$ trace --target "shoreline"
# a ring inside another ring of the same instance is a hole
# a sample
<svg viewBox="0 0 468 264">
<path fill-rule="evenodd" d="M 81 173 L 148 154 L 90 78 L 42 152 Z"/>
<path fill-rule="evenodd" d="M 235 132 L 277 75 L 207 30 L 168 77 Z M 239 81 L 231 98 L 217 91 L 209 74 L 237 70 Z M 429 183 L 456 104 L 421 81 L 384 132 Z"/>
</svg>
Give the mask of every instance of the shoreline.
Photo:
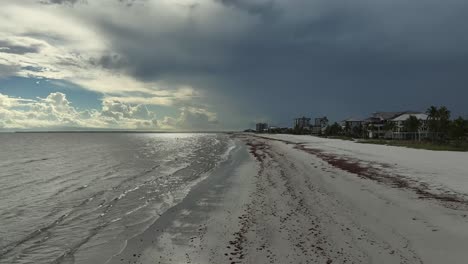
<svg viewBox="0 0 468 264">
<path fill-rule="evenodd" d="M 126 246 L 106 262 L 106 264 L 123 263 L 158 263 L 179 263 L 178 261 L 190 263 L 214 263 L 209 253 L 202 249 L 220 233 L 227 236 L 225 226 L 229 224 L 236 225 L 236 221 L 241 214 L 243 203 L 237 202 L 249 197 L 246 192 L 252 186 L 249 180 L 256 172 L 255 162 L 249 155 L 245 146 L 240 142 L 236 142 L 236 147 L 231 153 L 229 158 L 225 161 L 206 178 L 195 186 L 180 203 L 170 208 L 164 213 L 142 233 L 137 235 L 126 242 Z M 215 222 L 217 226 L 210 225 L 210 230 L 206 230 L 208 221 Z M 244 190 L 243 195 L 239 195 L 239 190 Z M 184 251 L 181 256 L 176 253 Z M 221 261 L 225 261 L 224 254 L 223 256 Z M 210 247 L 220 246 L 215 244 Z"/>
<path fill-rule="evenodd" d="M 360 177 L 361 165 L 351 164 L 349 168 L 338 156 L 324 158 L 322 152 L 316 152 L 303 142 L 292 142 L 285 139 L 266 138 L 243 134 L 236 134 L 235 139 L 239 145 L 230 158 L 209 177 L 194 188 L 181 203 L 170 209 L 142 234 L 131 239 L 121 254 L 115 256 L 108 264 L 127 263 L 162 263 L 166 264 L 187 263 L 254 263 L 258 264 L 281 263 L 457 263 L 463 264 L 468 256 L 464 246 L 468 240 L 468 226 L 467 209 L 463 207 L 451 207 L 436 199 L 423 199 L 409 188 L 397 188 L 371 177 Z M 384 166 L 380 169 L 394 170 L 399 168 Z M 324 152 L 323 146 L 314 146 Z"/>
</svg>

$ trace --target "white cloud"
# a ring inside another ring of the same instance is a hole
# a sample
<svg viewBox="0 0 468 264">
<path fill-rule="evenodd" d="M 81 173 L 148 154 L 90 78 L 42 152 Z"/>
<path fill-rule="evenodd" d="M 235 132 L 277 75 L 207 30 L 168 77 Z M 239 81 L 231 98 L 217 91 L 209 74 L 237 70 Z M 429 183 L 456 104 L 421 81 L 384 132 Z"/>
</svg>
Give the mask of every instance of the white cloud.
<svg viewBox="0 0 468 264">
<path fill-rule="evenodd" d="M 0 129 L 7 129 L 70 128 L 99 128 L 122 129 L 138 129 L 167 130 L 171 129 L 192 130 L 209 129 L 214 127 L 217 122 L 217 115 L 203 108 L 184 107 L 180 109 L 180 115 L 176 118 L 166 116 L 162 118 L 158 122 L 156 113 L 150 110 L 143 104 L 131 104 L 114 99 L 105 98 L 102 102 L 102 109 L 93 109 L 79 110 L 73 106 L 64 93 L 57 92 L 49 94 L 46 98 L 38 98 L 34 100 L 8 96 L 0 93 Z"/>
<path fill-rule="evenodd" d="M 100 111 L 93 109 L 89 110 L 79 111 L 75 108 L 67 98 L 65 94 L 57 92 L 49 94 L 46 98 L 39 98 L 36 100 L 28 100 L 0 94 L 0 124 L 0 128 L 17 129 L 44 128 L 110 128 L 133 129 L 157 129 L 156 115 L 152 112 L 147 110 L 145 106 L 141 105 L 129 105 L 116 101 L 103 101 L 102 109 Z"/>
<path fill-rule="evenodd" d="M 159 105 L 171 105 L 175 102 L 189 99 L 196 94 L 193 87 L 177 86 L 169 86 L 159 82 L 139 80 L 123 71 L 106 67 L 115 58 L 120 59 L 119 54 L 113 52 L 110 40 L 92 24 L 97 17 L 110 21 L 119 19 L 114 15 L 127 12 L 118 1 L 93 1 L 88 4 L 71 6 L 44 5 L 34 1 L 12 1 L 7 3 L 3 3 L 0 12 L 0 78 L 12 76 L 43 78 L 68 81 L 86 89 L 103 94 L 106 97 L 118 98 L 128 103 Z M 107 63 L 96 62 L 97 58 L 111 58 Z M 133 14 L 135 19 L 139 18 L 137 14 Z"/>
<path fill-rule="evenodd" d="M 165 117 L 160 123 L 161 126 L 165 128 L 176 128 L 186 130 L 197 130 L 204 129 L 208 130 L 217 128 L 218 123 L 217 114 L 209 111 L 205 109 L 192 107 L 182 107 L 180 110 L 180 115 L 176 118 L 169 117 Z"/>
</svg>

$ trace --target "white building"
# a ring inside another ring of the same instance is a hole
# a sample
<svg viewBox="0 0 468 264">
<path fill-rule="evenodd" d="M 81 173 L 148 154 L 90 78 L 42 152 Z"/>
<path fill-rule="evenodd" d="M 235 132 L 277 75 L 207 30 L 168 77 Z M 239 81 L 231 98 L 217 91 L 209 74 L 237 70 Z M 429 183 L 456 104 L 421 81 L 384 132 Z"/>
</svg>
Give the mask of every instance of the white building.
<svg viewBox="0 0 468 264">
<path fill-rule="evenodd" d="M 423 113 L 406 113 L 396 117 L 391 120 L 395 125 L 393 132 L 393 139 L 401 139 L 416 138 L 419 140 L 429 137 L 428 125 L 427 124 L 428 115 Z M 416 117 L 421 123 L 420 128 L 419 126 L 418 132 L 414 133 L 415 132 L 409 132 L 405 130 L 405 122 L 412 116 Z"/>
</svg>

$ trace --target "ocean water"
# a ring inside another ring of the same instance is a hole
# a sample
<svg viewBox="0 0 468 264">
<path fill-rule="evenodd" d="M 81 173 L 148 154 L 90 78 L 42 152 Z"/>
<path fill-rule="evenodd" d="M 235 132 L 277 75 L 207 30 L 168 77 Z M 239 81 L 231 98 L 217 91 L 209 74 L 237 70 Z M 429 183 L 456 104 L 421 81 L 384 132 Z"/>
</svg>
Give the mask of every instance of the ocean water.
<svg viewBox="0 0 468 264">
<path fill-rule="evenodd" d="M 234 148 L 234 143 L 226 134 L 170 134 L 116 133 L 23 133 L 19 134 L 0 134 L 0 264 L 29 263 L 104 263 L 125 246 L 125 241 L 142 232 L 164 212 L 182 200 L 194 185 L 202 180 L 227 157 L 230 150 Z"/>
</svg>

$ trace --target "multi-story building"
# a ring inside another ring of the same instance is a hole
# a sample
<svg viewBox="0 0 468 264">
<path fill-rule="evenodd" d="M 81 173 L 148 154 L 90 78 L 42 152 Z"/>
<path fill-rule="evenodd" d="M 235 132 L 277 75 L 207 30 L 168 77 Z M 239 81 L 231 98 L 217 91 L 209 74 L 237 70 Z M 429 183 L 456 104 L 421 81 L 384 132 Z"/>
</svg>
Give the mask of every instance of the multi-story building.
<svg viewBox="0 0 468 264">
<path fill-rule="evenodd" d="M 328 125 L 328 121 L 329 122 L 327 117 L 322 117 L 318 118 L 315 118 L 315 121 L 313 126 L 312 127 L 312 134 L 316 135 L 323 134 Z"/>
<path fill-rule="evenodd" d="M 262 133 L 263 132 L 267 132 L 268 130 L 268 124 L 266 123 L 257 123 L 256 126 L 256 132 Z"/>
<path fill-rule="evenodd" d="M 416 138 L 424 138 L 428 136 L 427 119 L 428 116 L 424 113 L 412 111 L 403 111 L 401 112 L 379 112 L 373 113 L 371 117 L 367 118 L 365 124 L 367 132 L 369 138 L 406 139 L 407 137 Z M 421 125 L 416 136 L 415 132 L 411 132 L 405 131 L 405 122 L 412 116 L 414 116 L 420 120 Z"/>
<path fill-rule="evenodd" d="M 374 112 L 372 116 L 366 119 L 365 121 L 369 138 L 387 138 L 392 136 L 391 132 L 391 125 L 389 125 L 390 121 L 394 118 L 406 112 Z"/>
<path fill-rule="evenodd" d="M 341 122 L 342 127 L 344 130 L 349 129 L 351 130 L 357 127 L 364 126 L 362 125 L 366 124 L 366 120 L 359 118 L 354 117 L 346 119 Z"/>
<path fill-rule="evenodd" d="M 310 129 L 310 124 L 311 118 L 308 118 L 303 116 L 303 117 L 298 118 L 294 119 L 294 124 L 293 128 L 296 129 L 304 130 L 306 129 Z"/>
<path fill-rule="evenodd" d="M 416 139 L 420 140 L 429 137 L 428 125 L 427 123 L 428 115 L 424 113 L 404 113 L 392 119 L 391 121 L 394 125 L 393 126 L 393 138 L 398 139 Z M 417 132 L 411 132 L 406 130 L 405 122 L 412 116 L 416 117 L 419 120 L 420 124 Z"/>
</svg>

